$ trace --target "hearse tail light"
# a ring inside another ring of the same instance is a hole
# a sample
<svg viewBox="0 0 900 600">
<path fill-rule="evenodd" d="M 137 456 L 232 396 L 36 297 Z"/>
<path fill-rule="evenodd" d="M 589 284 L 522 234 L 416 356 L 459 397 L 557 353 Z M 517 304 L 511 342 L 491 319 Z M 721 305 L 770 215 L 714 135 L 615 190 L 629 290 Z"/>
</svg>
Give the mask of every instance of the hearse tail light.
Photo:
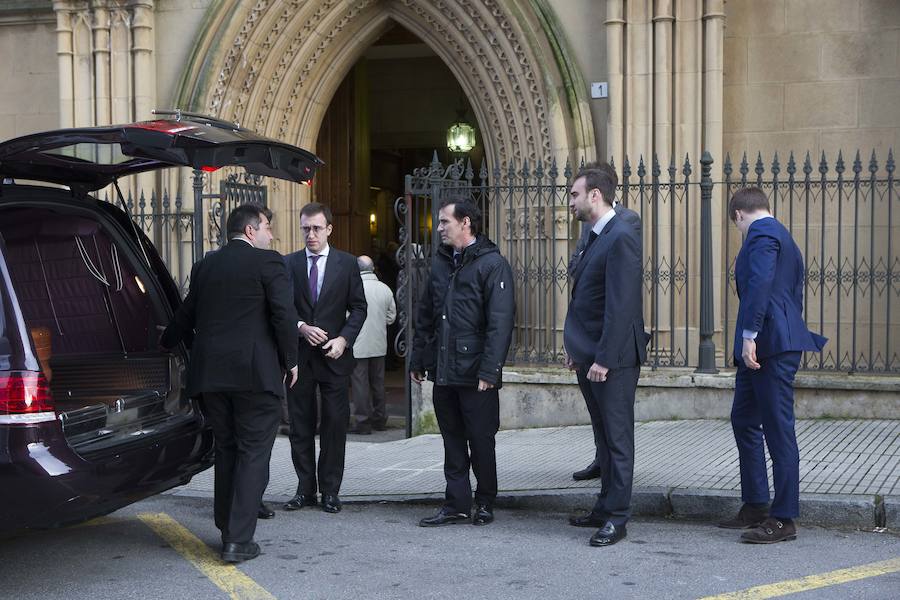
<svg viewBox="0 0 900 600">
<path fill-rule="evenodd" d="M 42 373 L 25 372 L 19 373 L 0 374 L 0 424 L 23 423 L 31 423 L 56 420 L 55 409 L 48 382 Z"/>
<path fill-rule="evenodd" d="M 211 173 L 216 171 L 221 167 L 215 166 L 201 166 L 200 168 L 202 172 L 207 172 Z"/>
</svg>

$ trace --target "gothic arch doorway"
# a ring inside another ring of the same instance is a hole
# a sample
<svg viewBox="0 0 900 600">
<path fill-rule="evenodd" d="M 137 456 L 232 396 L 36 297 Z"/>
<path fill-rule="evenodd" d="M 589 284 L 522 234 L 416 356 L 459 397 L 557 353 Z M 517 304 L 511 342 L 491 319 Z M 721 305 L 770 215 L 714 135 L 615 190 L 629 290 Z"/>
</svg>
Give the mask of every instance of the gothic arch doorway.
<svg viewBox="0 0 900 600">
<path fill-rule="evenodd" d="M 259 0 L 254 3 L 226 0 L 213 5 L 183 77 L 176 103 L 181 107 L 235 121 L 262 134 L 315 150 L 318 136 L 331 100 L 364 51 L 397 23 L 427 44 L 450 69 L 470 102 L 475 118 L 490 135 L 483 136 L 485 159 L 490 167 L 572 157 L 592 159 L 596 153 L 585 87 L 569 58 L 551 10 L 540 0 L 523 5 L 506 0 L 459 0 L 451 3 L 426 0 Z M 307 190 L 280 191 L 273 188 L 273 208 L 284 217 L 275 222 L 282 249 L 292 249 L 300 245 L 296 211 L 310 198 Z"/>
</svg>

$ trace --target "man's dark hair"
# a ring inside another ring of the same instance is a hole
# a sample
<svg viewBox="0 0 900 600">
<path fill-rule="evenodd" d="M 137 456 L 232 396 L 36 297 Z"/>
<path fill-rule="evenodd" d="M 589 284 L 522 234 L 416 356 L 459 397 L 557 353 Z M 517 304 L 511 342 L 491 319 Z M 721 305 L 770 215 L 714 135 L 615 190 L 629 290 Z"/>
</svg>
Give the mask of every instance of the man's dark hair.
<svg viewBox="0 0 900 600">
<path fill-rule="evenodd" d="M 331 225 L 333 221 L 333 215 L 331 210 L 327 205 L 316 202 L 312 202 L 302 207 L 301 212 L 300 211 L 301 216 L 311 217 L 319 214 L 323 214 L 326 220 L 326 225 Z"/>
<path fill-rule="evenodd" d="M 264 206 L 249 204 L 243 204 L 235 208 L 230 212 L 226 222 L 226 235 L 228 240 L 232 240 L 236 237 L 244 234 L 245 228 L 249 225 L 254 229 L 259 229 L 262 214 L 271 222 L 273 215 L 272 211 Z"/>
<path fill-rule="evenodd" d="M 447 200 L 442 203 L 441 208 L 444 208 L 450 205 L 454 205 L 453 216 L 457 221 L 462 221 L 462 218 L 469 217 L 471 225 L 470 229 L 473 236 L 479 235 L 481 227 L 481 222 L 482 216 L 481 212 L 476 205 L 468 201 L 457 201 Z"/>
<path fill-rule="evenodd" d="M 734 193 L 729 202 L 728 211 L 729 216 L 732 221 L 736 221 L 737 211 L 754 212 L 761 210 L 770 211 L 770 207 L 768 199 L 765 193 L 759 187 L 747 187 L 741 189 Z"/>
<path fill-rule="evenodd" d="M 586 179 L 586 190 L 598 189 L 602 195 L 604 202 L 610 206 L 613 205 L 618 178 L 614 170 L 608 163 L 592 162 L 584 165 L 578 172 L 575 178 L 576 180 L 582 177 Z"/>
</svg>

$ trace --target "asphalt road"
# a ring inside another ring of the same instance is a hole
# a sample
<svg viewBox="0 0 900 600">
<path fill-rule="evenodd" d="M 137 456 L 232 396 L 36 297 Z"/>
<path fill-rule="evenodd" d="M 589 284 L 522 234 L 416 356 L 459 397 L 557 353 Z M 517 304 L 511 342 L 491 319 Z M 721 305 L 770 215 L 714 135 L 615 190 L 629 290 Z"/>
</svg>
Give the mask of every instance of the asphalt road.
<svg viewBox="0 0 900 600">
<path fill-rule="evenodd" d="M 463 525 L 423 530 L 415 525 L 419 518 L 434 512 L 434 505 L 348 505 L 340 515 L 328 515 L 312 508 L 293 513 L 279 512 L 274 520 L 261 521 L 256 535 L 265 554 L 234 569 L 207 557 L 207 573 L 196 567 L 205 559 L 178 541 L 167 540 L 150 526 L 152 521 L 170 523 L 187 538 L 197 538 L 218 553 L 219 535 L 212 522 L 211 500 L 160 496 L 124 509 L 94 524 L 49 531 L 31 532 L 0 540 L 0 597 L 17 599 L 228 598 L 227 588 L 234 598 L 264 597 L 333 599 L 428 598 L 622 598 L 699 598 L 812 576 L 807 582 L 829 583 L 821 574 L 893 559 L 897 563 L 892 572 L 793 594 L 790 598 L 884 600 L 900 598 L 900 536 L 895 534 L 801 528 L 799 540 L 765 547 L 737 543 L 738 534 L 699 523 L 642 519 L 629 523 L 627 539 L 610 548 L 591 548 L 587 543 L 592 530 L 574 528 L 566 524 L 566 515 L 498 510 L 496 523 L 486 527 Z M 768 595 L 747 597 L 779 597 L 786 588 L 783 583 Z M 213 556 L 212 552 L 196 541 L 196 546 Z"/>
</svg>

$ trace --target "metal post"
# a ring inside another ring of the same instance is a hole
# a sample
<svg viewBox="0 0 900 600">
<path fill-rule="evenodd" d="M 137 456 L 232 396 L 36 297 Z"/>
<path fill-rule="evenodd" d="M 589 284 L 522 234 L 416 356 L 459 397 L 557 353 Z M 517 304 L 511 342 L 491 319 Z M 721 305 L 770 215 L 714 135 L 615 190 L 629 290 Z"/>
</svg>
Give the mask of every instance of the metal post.
<svg viewBox="0 0 900 600">
<path fill-rule="evenodd" d="M 192 177 L 194 198 L 193 231 L 193 254 L 194 252 L 193 262 L 199 261 L 203 256 L 203 250 L 204 246 L 203 239 L 203 182 L 203 171 L 194 168 Z"/>
<path fill-rule="evenodd" d="M 701 234 L 700 247 L 701 251 L 700 276 L 700 335 L 698 367 L 695 372 L 700 373 L 718 373 L 715 363 L 715 345 L 712 338 L 714 334 L 714 311 L 711 208 L 713 183 L 711 177 L 711 167 L 713 160 L 708 151 L 704 151 L 701 158 Z"/>
</svg>

